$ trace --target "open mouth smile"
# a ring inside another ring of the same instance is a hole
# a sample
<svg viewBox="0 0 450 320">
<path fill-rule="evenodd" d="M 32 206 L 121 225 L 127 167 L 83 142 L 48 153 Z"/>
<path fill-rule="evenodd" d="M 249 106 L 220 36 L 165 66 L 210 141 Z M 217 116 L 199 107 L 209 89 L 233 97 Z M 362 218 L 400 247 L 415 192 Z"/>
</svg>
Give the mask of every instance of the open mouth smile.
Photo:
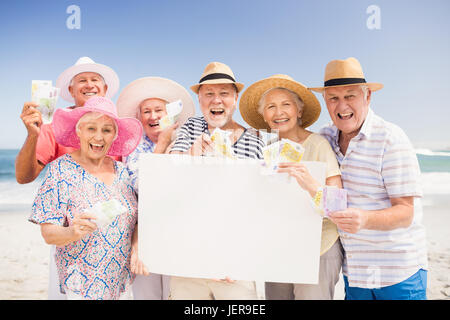
<svg viewBox="0 0 450 320">
<path fill-rule="evenodd" d="M 90 147 L 94 152 L 102 152 L 104 149 L 104 145 L 100 144 L 96 144 L 92 143 L 91 142 Z"/>
<path fill-rule="evenodd" d="M 347 113 L 339 113 L 337 114 L 340 119 L 343 120 L 347 120 L 353 117 L 353 113 L 351 112 Z"/>
<path fill-rule="evenodd" d="M 210 113 L 212 113 L 214 115 L 220 115 L 224 114 L 225 110 L 222 108 L 212 108 L 211 110 L 210 108 Z"/>
</svg>

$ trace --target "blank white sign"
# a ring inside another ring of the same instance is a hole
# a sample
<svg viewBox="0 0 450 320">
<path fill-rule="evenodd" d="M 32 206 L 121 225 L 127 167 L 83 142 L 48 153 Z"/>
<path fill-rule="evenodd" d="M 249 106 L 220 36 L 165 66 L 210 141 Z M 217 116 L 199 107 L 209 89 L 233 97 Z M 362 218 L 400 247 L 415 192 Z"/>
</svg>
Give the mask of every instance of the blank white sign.
<svg viewBox="0 0 450 320">
<path fill-rule="evenodd" d="M 296 181 L 284 174 L 272 176 L 261 175 L 259 163 L 253 160 L 226 160 L 222 158 L 202 157 L 192 157 L 179 155 L 142 154 L 139 161 L 139 211 L 138 220 L 140 257 L 151 273 L 200 278 L 223 278 L 227 276 L 235 280 L 247 280 L 318 284 L 322 219 L 312 208 L 309 194 L 302 190 Z M 304 162 L 313 176 L 323 185 L 325 179 L 325 164 L 318 162 Z"/>
</svg>

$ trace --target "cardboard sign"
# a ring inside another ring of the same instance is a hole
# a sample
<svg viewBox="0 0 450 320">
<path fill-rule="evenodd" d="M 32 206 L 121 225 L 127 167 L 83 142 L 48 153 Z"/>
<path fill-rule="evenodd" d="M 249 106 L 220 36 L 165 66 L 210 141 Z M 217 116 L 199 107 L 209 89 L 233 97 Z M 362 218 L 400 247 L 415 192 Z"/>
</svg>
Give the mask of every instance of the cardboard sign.
<svg viewBox="0 0 450 320">
<path fill-rule="evenodd" d="M 322 219 L 312 208 L 309 194 L 300 188 L 296 180 L 284 174 L 268 176 L 261 174 L 260 161 L 251 160 L 205 157 L 193 157 L 182 155 L 142 154 L 139 160 L 139 209 L 138 220 L 140 257 L 150 272 L 168 275 L 203 278 L 223 278 L 227 276 L 235 280 L 250 280 L 318 284 Z M 325 164 L 318 162 L 304 162 L 313 177 L 323 184 L 325 180 Z"/>
</svg>

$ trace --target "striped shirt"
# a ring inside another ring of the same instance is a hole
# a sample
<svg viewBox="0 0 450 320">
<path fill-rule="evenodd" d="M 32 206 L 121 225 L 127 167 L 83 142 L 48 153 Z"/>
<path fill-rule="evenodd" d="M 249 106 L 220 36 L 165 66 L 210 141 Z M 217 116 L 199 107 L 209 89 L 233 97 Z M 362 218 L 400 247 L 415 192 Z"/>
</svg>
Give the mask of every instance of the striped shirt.
<svg viewBox="0 0 450 320">
<path fill-rule="evenodd" d="M 320 132 L 329 142 L 335 152 L 341 169 L 343 185 L 348 192 L 348 207 L 359 208 L 363 210 L 379 210 L 391 207 L 390 198 L 414 196 L 414 218 L 412 224 L 406 228 L 400 228 L 389 231 L 368 230 L 364 229 L 352 234 L 338 230 L 345 253 L 342 273 L 348 277 L 350 287 L 377 288 L 396 284 L 405 280 L 421 269 L 428 269 L 425 230 L 421 223 L 422 209 L 419 198 L 423 195 L 419 185 L 420 171 L 416 155 L 408 138 L 402 129 L 395 125 L 384 120 L 378 116 L 369 108 L 369 112 L 359 133 L 350 142 L 345 155 L 341 152 L 338 144 L 339 130 L 332 124 L 322 128 Z"/>
<path fill-rule="evenodd" d="M 203 116 L 201 117 L 190 117 L 187 121 L 180 129 L 177 135 L 177 137 L 171 151 L 185 152 L 189 150 L 196 139 L 198 137 L 203 133 L 210 135 L 207 123 Z M 256 130 L 250 129 L 244 129 L 243 133 L 239 138 L 232 146 L 234 153 L 237 158 L 244 158 L 263 159 L 262 149 L 264 146 L 264 142 L 259 138 Z"/>
</svg>

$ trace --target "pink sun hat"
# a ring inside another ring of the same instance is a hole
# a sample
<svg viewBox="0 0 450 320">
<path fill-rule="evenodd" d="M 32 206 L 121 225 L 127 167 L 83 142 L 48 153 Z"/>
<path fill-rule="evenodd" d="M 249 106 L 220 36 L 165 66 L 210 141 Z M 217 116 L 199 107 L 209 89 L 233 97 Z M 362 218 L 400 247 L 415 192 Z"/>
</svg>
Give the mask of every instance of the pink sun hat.
<svg viewBox="0 0 450 320">
<path fill-rule="evenodd" d="M 80 142 L 76 132 L 76 124 L 83 115 L 89 112 L 98 112 L 108 116 L 116 122 L 118 131 L 117 136 L 107 153 L 109 156 L 127 156 L 135 149 L 140 142 L 143 133 L 143 129 L 139 120 L 129 117 L 119 118 L 116 107 L 110 99 L 103 97 L 95 96 L 86 101 L 83 107 L 79 107 L 71 109 L 65 108 L 56 110 L 53 117 L 52 125 L 54 132 L 56 142 L 67 147 L 80 148 Z"/>
</svg>

